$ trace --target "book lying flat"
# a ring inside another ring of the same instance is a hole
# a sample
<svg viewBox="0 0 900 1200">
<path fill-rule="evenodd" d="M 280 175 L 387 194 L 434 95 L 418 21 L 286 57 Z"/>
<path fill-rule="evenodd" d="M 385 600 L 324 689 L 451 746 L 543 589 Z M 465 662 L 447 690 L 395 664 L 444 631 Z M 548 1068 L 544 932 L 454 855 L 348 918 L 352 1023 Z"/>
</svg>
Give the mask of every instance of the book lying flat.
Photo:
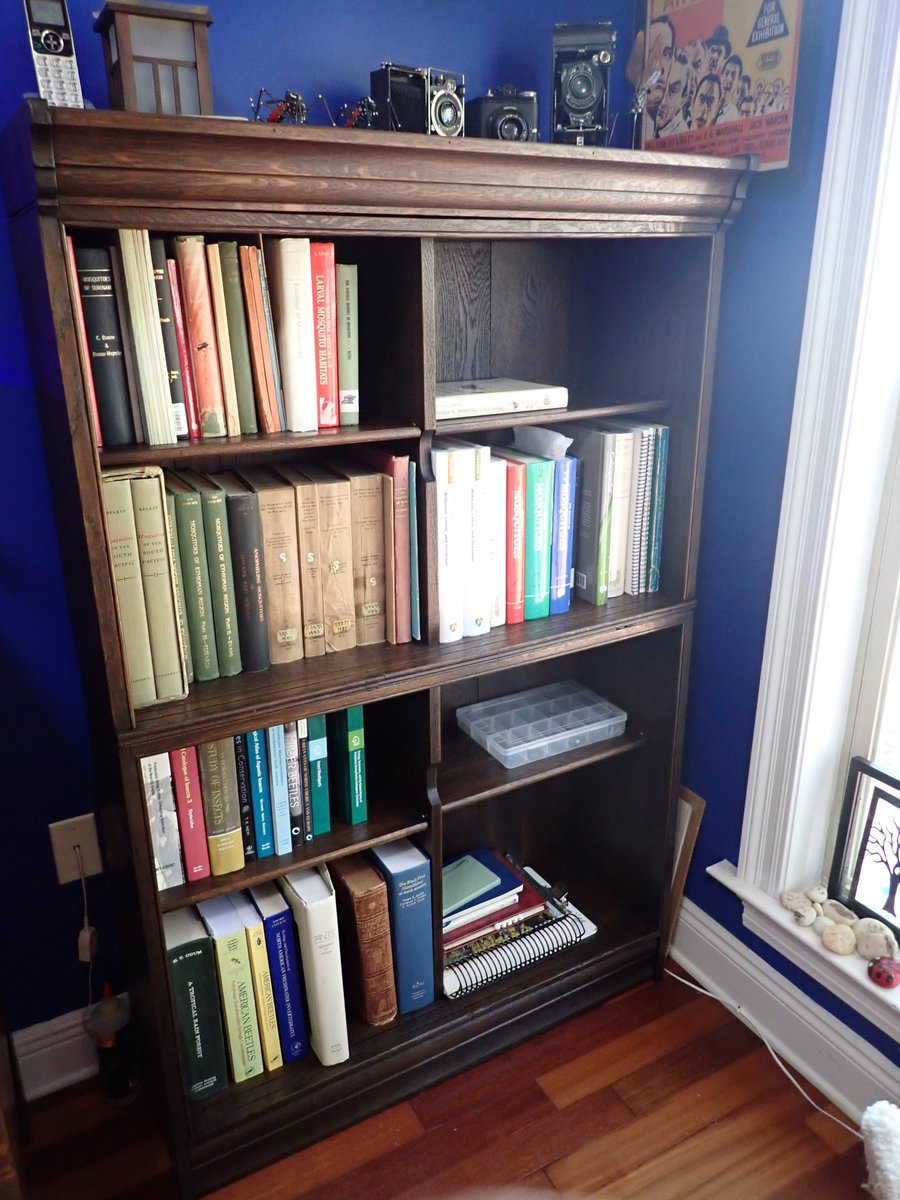
<svg viewBox="0 0 900 1200">
<path fill-rule="evenodd" d="M 548 901 L 531 884 L 525 883 L 522 891 L 515 896 L 514 903 L 476 918 L 469 922 L 443 935 L 442 943 L 445 954 L 452 949 L 472 943 L 493 933 L 522 923 L 528 919 L 547 911 Z"/>
<path fill-rule="evenodd" d="M 443 909 L 442 932 L 447 933 L 486 914 L 513 905 L 524 886 L 522 878 L 502 855 L 492 849 L 480 847 L 449 859 L 444 865 L 443 872 L 452 879 L 458 862 L 467 859 L 473 859 L 496 876 L 496 881 L 469 901 L 457 903 L 449 912 L 445 897 Z"/>
<path fill-rule="evenodd" d="M 438 420 L 502 413 L 566 408 L 568 404 L 568 389 L 564 386 L 497 377 L 437 383 L 436 392 L 436 416 Z"/>
<path fill-rule="evenodd" d="M 451 966 L 445 966 L 443 973 L 443 987 L 445 996 L 450 999 L 456 999 L 522 968 L 544 959 L 596 933 L 597 926 L 570 902 L 563 908 L 550 901 L 549 908 L 559 913 L 556 920 L 540 925 L 519 937 L 469 957 L 462 957 Z M 540 887 L 549 887 L 546 881 L 530 868 L 523 868 Z"/>
</svg>

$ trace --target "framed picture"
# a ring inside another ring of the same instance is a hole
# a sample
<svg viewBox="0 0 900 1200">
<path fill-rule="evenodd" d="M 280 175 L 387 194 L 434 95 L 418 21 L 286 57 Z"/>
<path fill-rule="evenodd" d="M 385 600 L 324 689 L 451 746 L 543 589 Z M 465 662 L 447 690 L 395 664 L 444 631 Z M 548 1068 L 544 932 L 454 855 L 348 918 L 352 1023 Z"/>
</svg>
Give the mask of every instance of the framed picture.
<svg viewBox="0 0 900 1200">
<path fill-rule="evenodd" d="M 861 915 L 874 917 L 890 926 L 900 935 L 900 782 L 861 757 L 851 759 L 828 886 L 830 897 L 837 899 Z"/>
<path fill-rule="evenodd" d="M 728 156 L 754 154 L 763 170 L 788 166 L 799 43 L 802 0 L 679 0 L 649 0 L 642 76 L 637 84 L 642 110 L 642 144 L 645 149 Z"/>
<path fill-rule="evenodd" d="M 671 889 L 671 902 L 666 947 L 671 943 L 680 908 L 685 885 L 705 806 L 705 800 L 688 789 L 682 787 L 679 793 L 676 823 L 675 851 Z"/>
</svg>

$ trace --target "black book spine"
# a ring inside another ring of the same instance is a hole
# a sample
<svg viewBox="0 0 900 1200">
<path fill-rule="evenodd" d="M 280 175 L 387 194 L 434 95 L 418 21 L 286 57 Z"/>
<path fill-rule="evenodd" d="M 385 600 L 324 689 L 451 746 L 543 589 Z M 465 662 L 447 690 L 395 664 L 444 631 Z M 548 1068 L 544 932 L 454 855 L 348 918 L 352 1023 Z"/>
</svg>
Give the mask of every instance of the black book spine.
<svg viewBox="0 0 900 1200">
<path fill-rule="evenodd" d="M 238 733 L 234 738 L 235 765 L 240 809 L 240 817 L 245 861 L 254 860 L 257 856 L 252 810 L 252 792 L 246 736 Z"/>
<path fill-rule="evenodd" d="M 203 938 L 169 950 L 169 966 L 174 1004 L 177 1018 L 176 1027 L 179 1051 L 183 1065 L 188 1098 L 193 1102 L 226 1087 L 228 1083 L 226 1056 L 220 1011 L 217 977 L 212 940 Z"/>
<path fill-rule="evenodd" d="M 149 240 L 153 274 L 172 404 L 174 413 L 177 440 L 188 440 L 189 432 L 185 395 L 176 335 L 173 304 L 166 264 L 165 242 L 161 236 L 151 236 Z"/>
<path fill-rule="evenodd" d="M 103 245 L 87 245 L 76 242 L 74 248 L 77 275 L 90 361 L 104 446 L 120 446 L 133 444 L 136 440 L 125 366 L 123 343 L 113 282 L 109 248 Z"/>
<path fill-rule="evenodd" d="M 303 841 L 307 843 L 313 841 L 313 823 L 308 742 L 308 734 L 304 733 L 299 739 L 299 777 L 302 800 L 302 819 Z"/>
<path fill-rule="evenodd" d="M 256 493 L 227 496 L 227 511 L 237 609 L 238 631 L 244 671 L 267 670 L 270 665 L 262 535 L 259 511 L 259 499 Z"/>
</svg>

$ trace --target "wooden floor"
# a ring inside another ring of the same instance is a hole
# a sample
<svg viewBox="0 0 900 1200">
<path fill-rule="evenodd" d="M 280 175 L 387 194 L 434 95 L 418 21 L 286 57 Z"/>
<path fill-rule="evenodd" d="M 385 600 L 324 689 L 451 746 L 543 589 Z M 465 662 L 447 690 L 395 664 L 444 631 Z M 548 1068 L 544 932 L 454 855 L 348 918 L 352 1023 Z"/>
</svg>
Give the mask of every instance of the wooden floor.
<svg viewBox="0 0 900 1200">
<path fill-rule="evenodd" d="M 865 1171 L 861 1142 L 808 1104 L 787 1080 L 760 1041 L 719 1004 L 667 975 L 658 983 L 647 984 L 381 1114 L 213 1194 L 214 1200 L 292 1200 L 299 1197 L 343 1200 L 413 1200 L 509 1187 L 642 1200 L 862 1200 Z M 25 1196 L 32 1200 L 172 1200 L 178 1196 L 164 1141 L 147 1098 L 141 1095 L 124 1109 L 111 1108 L 90 1084 L 35 1104 L 30 1108 L 31 1144 L 24 1151 Z"/>
</svg>

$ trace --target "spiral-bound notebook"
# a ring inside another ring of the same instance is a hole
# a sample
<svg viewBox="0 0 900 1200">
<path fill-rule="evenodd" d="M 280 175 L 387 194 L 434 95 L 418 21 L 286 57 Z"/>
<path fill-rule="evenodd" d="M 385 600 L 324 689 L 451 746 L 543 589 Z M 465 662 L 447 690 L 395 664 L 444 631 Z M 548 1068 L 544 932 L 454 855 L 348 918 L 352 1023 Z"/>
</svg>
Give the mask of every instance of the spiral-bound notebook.
<svg viewBox="0 0 900 1200">
<path fill-rule="evenodd" d="M 560 909 L 559 919 L 537 927 L 517 938 L 458 961 L 443 970 L 443 994 L 450 999 L 455 999 L 533 963 L 540 961 L 596 933 L 597 926 L 570 902 L 564 910 Z M 524 869 L 541 887 L 549 890 L 550 885 L 529 867 Z"/>
</svg>

